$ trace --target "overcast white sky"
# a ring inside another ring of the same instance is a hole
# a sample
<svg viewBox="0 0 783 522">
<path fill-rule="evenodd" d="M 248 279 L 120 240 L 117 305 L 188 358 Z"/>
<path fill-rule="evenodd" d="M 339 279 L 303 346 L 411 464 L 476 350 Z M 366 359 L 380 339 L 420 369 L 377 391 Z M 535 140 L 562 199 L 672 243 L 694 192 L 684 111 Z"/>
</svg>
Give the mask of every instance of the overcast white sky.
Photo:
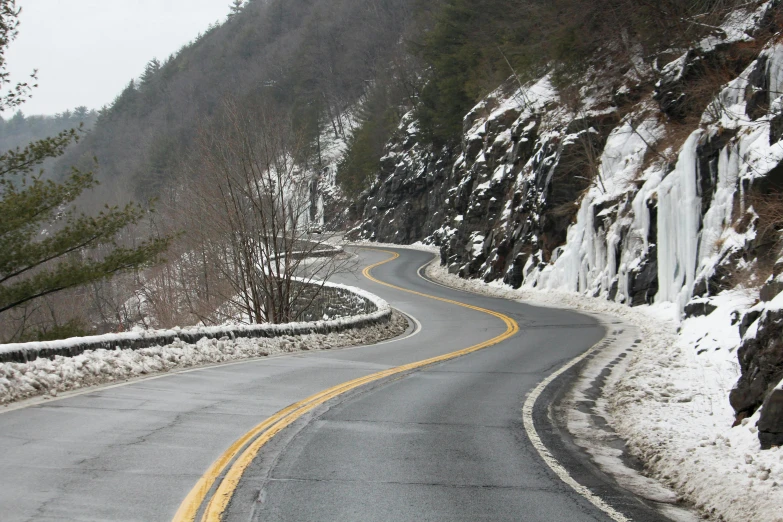
<svg viewBox="0 0 783 522">
<path fill-rule="evenodd" d="M 156 57 L 162 61 L 217 20 L 223 21 L 229 11 L 230 0 L 16 0 L 21 9 L 19 36 L 10 46 L 6 56 L 9 70 L 16 80 L 22 80 L 34 69 L 38 69 L 38 85 L 32 99 L 20 107 L 26 115 L 51 114 L 82 105 L 96 109 L 111 102 L 131 78 L 138 77 L 149 60 Z"/>
</svg>

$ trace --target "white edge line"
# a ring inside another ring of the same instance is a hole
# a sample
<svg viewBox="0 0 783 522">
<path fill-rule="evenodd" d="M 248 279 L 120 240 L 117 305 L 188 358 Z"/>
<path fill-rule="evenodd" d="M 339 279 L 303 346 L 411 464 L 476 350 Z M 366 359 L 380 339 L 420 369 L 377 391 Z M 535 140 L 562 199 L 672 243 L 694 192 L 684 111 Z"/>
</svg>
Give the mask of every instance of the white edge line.
<svg viewBox="0 0 783 522">
<path fill-rule="evenodd" d="M 540 457 L 555 474 L 575 491 L 616 522 L 632 522 L 629 518 L 617 511 L 589 489 L 576 481 L 548 450 L 536 431 L 533 420 L 533 410 L 538 399 L 545 389 L 556 379 L 561 375 L 599 349 L 599 345 L 604 339 L 579 356 L 571 360 L 541 382 L 529 394 L 523 406 L 522 413 L 524 427 L 527 435 Z M 422 275 L 422 270 L 437 259 L 436 257 L 420 267 L 417 271 L 418 276 L 427 281 L 437 285 L 455 290 L 460 290 L 433 280 Z M 468 293 L 482 294 L 465 290 Z"/>
<path fill-rule="evenodd" d="M 631 520 L 617 511 L 590 490 L 573 479 L 568 472 L 552 455 L 540 438 L 535 428 L 533 418 L 533 410 L 538 399 L 547 386 L 569 369 L 599 349 L 599 345 L 597 344 L 581 355 L 571 360 L 536 386 L 534 390 L 529 394 L 523 406 L 522 412 L 523 422 L 526 432 L 534 447 L 542 459 L 559 478 L 596 507 L 605 513 L 616 522 L 631 522 Z"/>
<path fill-rule="evenodd" d="M 409 339 L 419 334 L 423 329 L 421 322 L 414 316 L 397 308 L 396 310 L 401 314 L 412 321 L 415 329 L 409 335 L 399 336 L 395 338 L 375 344 L 351 347 L 346 347 L 345 350 L 366 347 L 374 347 L 393 343 Z"/>
</svg>

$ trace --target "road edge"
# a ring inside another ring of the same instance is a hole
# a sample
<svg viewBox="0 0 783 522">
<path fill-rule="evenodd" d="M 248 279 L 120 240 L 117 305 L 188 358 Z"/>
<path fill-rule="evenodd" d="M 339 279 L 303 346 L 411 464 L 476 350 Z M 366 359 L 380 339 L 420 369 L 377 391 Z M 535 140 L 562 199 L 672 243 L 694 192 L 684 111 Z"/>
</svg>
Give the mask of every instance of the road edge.
<svg viewBox="0 0 783 522">
<path fill-rule="evenodd" d="M 596 314 L 578 310 L 573 310 L 597 319 L 606 329 L 605 337 L 580 355 L 568 361 L 538 384 L 526 397 L 521 412 L 526 435 L 546 465 L 568 486 L 616 522 L 627 522 L 640 519 L 669 519 L 656 504 L 622 484 L 614 473 L 602 468 L 585 448 L 578 445 L 565 420 L 558 421 L 554 411 L 562 407 L 567 397 L 576 387 L 578 381 L 591 359 L 612 343 L 613 325 L 622 324 L 622 319 L 609 314 Z M 433 252 L 434 257 L 417 270 L 419 277 L 435 285 L 480 296 L 518 300 L 485 293 L 467 288 L 454 287 L 430 277 L 426 272 L 427 267 L 439 260 L 437 254 Z M 614 507 L 621 505 L 624 511 L 631 513 L 631 518 Z M 563 465 L 563 460 L 571 460 L 568 465 Z M 633 473 L 639 471 L 628 467 Z M 589 484 L 584 486 L 580 480 Z"/>
</svg>

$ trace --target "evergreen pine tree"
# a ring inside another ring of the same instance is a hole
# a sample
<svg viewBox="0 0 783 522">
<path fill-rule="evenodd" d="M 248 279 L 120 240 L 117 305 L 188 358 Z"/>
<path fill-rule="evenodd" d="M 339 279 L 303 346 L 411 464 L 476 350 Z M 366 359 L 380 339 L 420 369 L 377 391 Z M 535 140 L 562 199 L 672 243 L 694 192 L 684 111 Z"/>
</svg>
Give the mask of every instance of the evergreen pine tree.
<svg viewBox="0 0 783 522">
<path fill-rule="evenodd" d="M 106 207 L 96 216 L 85 215 L 74 208 L 73 204 L 84 192 L 97 184 L 93 174 L 74 169 L 61 181 L 44 180 L 37 169 L 48 159 L 61 156 L 69 145 L 78 139 L 78 130 L 72 129 L 0 155 L 0 288 L 0 314 L 42 296 L 109 277 L 121 271 L 135 269 L 152 264 L 169 245 L 170 238 L 154 238 L 140 241 L 133 247 L 119 246 L 119 235 L 129 225 L 139 223 L 148 212 L 133 203 L 123 207 Z M 8 88 L 9 79 L 4 57 L 8 45 L 15 37 L 19 11 L 14 0 L 0 0 L 0 110 L 16 107 L 26 99 L 27 86 L 18 84 Z"/>
<path fill-rule="evenodd" d="M 76 119 L 76 120 L 80 122 L 87 118 L 89 113 L 89 112 L 86 106 L 79 106 L 74 109 L 73 115 Z"/>
<path fill-rule="evenodd" d="M 244 0 L 233 0 L 233 2 L 230 6 L 230 11 L 228 17 L 230 19 L 241 12 L 244 6 Z"/>
<path fill-rule="evenodd" d="M 156 58 L 154 58 L 148 62 L 143 73 L 141 77 L 141 82 L 142 86 L 147 85 L 155 76 L 160 70 L 161 66 L 161 62 Z"/>
</svg>

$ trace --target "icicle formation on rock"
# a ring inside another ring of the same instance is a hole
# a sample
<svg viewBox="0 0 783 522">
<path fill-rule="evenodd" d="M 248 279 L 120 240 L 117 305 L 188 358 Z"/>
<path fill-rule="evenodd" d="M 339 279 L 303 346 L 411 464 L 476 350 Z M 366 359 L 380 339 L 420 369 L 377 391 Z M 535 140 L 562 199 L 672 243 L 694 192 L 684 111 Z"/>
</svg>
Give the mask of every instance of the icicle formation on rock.
<svg viewBox="0 0 783 522">
<path fill-rule="evenodd" d="M 664 143 L 670 130 L 653 99 L 643 99 L 620 119 L 616 108 L 598 108 L 609 92 L 584 92 L 586 101 L 576 113 L 562 106 L 547 77 L 510 95 L 494 92 L 466 116 L 462 153 L 454 158 L 433 154 L 415 140 L 415 126 L 408 115 L 401 128 L 406 129 L 406 146 L 392 144 L 384 162 L 384 173 L 368 193 L 359 235 L 385 241 L 410 242 L 431 233 L 452 273 L 489 280 L 502 279 L 513 286 L 561 288 L 635 305 L 656 302 L 673 302 L 681 313 L 694 295 L 704 296 L 728 286 L 717 268 L 752 248 L 754 226 L 737 227 L 748 208 L 741 193 L 777 166 L 783 157 L 776 120 L 783 105 L 775 90 L 781 82 L 781 45 L 772 44 L 734 81 L 727 85 L 702 116 L 702 125 L 687 137 L 676 151 Z M 756 94 L 762 88 L 768 98 L 769 112 L 758 113 Z M 596 166 L 587 165 L 584 150 L 598 151 Z M 685 55 L 666 69 L 685 67 Z"/>
</svg>

